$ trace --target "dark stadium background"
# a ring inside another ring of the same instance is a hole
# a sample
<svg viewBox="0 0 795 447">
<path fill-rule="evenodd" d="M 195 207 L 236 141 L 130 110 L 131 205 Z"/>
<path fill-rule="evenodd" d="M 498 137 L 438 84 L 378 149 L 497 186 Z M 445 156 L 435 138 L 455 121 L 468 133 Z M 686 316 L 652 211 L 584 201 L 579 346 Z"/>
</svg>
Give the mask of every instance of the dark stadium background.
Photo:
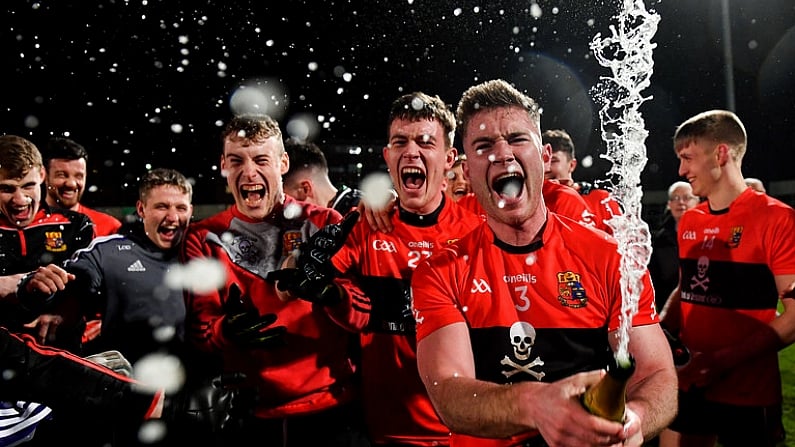
<svg viewBox="0 0 795 447">
<path fill-rule="evenodd" d="M 90 149 L 90 189 L 83 201 L 97 207 L 133 206 L 138 176 L 156 166 L 175 167 L 196 180 L 195 204 L 230 203 L 218 170 L 219 125 L 230 116 L 230 99 L 241 86 L 279 87 L 271 111 L 284 126 L 300 117 L 318 127 L 310 137 L 326 150 L 336 183 L 354 185 L 369 171 L 383 169 L 380 153 L 385 139 L 385 119 L 389 102 L 402 93 L 419 90 L 438 95 L 454 106 L 465 87 L 496 76 L 510 81 L 540 101 L 544 109 L 542 128 L 566 128 L 574 137 L 579 159 L 590 154 L 595 164 L 577 169 L 575 179 L 590 180 L 602 178 L 610 165 L 598 156 L 604 147 L 590 90 L 606 72 L 594 59 L 587 45 L 598 32 L 608 33 L 620 1 L 522 0 L 476 2 L 440 0 L 311 1 L 99 0 L 90 2 L 61 0 L 6 0 L 0 27 L 0 53 L 3 76 L 0 85 L 0 132 L 21 134 L 42 145 L 48 136 L 67 134 Z M 751 144 L 743 167 L 745 175 L 763 178 L 772 194 L 791 200 L 795 154 L 795 4 L 790 0 L 664 0 L 645 3 L 662 17 L 656 34 L 652 85 L 643 94 L 654 97 L 641 107 L 649 134 L 646 143 L 649 161 L 641 179 L 651 212 L 659 212 L 663 190 L 678 177 L 670 139 L 677 123 L 705 109 L 734 107 L 747 126 Z M 731 69 L 733 89 L 727 89 L 727 66 Z"/>
</svg>

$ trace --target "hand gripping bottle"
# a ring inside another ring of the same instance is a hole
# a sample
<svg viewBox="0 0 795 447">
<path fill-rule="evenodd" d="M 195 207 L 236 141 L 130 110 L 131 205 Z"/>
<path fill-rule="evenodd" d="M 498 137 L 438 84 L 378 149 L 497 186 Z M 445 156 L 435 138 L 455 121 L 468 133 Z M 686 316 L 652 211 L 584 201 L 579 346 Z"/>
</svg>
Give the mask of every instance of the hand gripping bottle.
<svg viewBox="0 0 795 447">
<path fill-rule="evenodd" d="M 635 370 L 635 360 L 630 354 L 622 358 L 612 357 L 607 367 L 607 374 L 596 384 L 588 388 L 582 396 L 582 403 L 587 410 L 593 414 L 610 420 L 623 423 L 625 418 L 625 407 L 627 382 Z"/>
</svg>

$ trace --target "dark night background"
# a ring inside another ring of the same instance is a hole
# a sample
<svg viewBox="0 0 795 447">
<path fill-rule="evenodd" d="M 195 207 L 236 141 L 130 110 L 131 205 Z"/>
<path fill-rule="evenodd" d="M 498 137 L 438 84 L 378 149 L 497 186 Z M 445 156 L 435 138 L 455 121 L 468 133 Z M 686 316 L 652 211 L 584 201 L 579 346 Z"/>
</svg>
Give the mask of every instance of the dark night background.
<svg viewBox="0 0 795 447">
<path fill-rule="evenodd" d="M 42 146 L 50 135 L 67 135 L 88 147 L 91 191 L 83 199 L 90 206 L 133 206 L 138 177 L 150 167 L 174 167 L 196 180 L 195 204 L 230 203 L 218 167 L 220 125 L 230 117 L 234 92 L 268 92 L 260 107 L 278 118 L 286 135 L 296 128 L 316 127 L 309 137 L 326 150 L 336 183 L 355 184 L 365 173 L 382 168 L 380 152 L 385 140 L 387 107 L 398 95 L 418 90 L 438 95 L 454 107 L 464 89 L 475 83 L 497 77 L 509 80 L 543 105 L 542 128 L 566 128 L 574 137 L 579 159 L 591 154 L 594 166 L 577 168 L 575 180 L 599 180 L 610 167 L 599 155 L 603 149 L 597 112 L 589 91 L 607 71 L 593 57 L 587 45 L 597 33 L 607 34 L 620 5 L 619 1 L 523 0 L 474 2 L 469 0 L 283 1 L 132 0 L 128 1 L 5 0 L 0 34 L 3 80 L 0 86 L 0 132 L 20 134 Z M 744 175 L 762 178 L 771 194 L 791 201 L 795 155 L 795 3 L 791 0 L 730 0 L 729 15 L 736 110 L 749 132 L 749 150 L 743 166 Z M 664 0 L 645 3 L 661 17 L 655 41 L 653 84 L 642 93 L 653 98 L 640 107 L 650 135 L 646 141 L 649 160 L 641 180 L 648 197 L 679 178 L 670 139 L 677 124 L 695 113 L 714 108 L 728 108 L 720 0 Z"/>
</svg>

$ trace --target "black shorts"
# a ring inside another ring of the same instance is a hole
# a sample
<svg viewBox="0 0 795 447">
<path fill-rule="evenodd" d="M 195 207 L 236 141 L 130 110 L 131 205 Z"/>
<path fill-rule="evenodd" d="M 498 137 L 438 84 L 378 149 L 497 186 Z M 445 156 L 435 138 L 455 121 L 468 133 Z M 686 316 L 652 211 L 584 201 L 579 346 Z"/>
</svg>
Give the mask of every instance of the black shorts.
<svg viewBox="0 0 795 447">
<path fill-rule="evenodd" d="M 780 405 L 768 406 L 742 406 L 719 403 L 707 400 L 701 391 L 693 391 L 687 392 L 679 391 L 679 410 L 675 419 L 668 428 L 681 434 L 698 435 L 704 436 L 717 435 L 720 442 L 724 447 L 741 446 L 775 446 L 781 439 L 783 435 L 782 431 Z"/>
</svg>

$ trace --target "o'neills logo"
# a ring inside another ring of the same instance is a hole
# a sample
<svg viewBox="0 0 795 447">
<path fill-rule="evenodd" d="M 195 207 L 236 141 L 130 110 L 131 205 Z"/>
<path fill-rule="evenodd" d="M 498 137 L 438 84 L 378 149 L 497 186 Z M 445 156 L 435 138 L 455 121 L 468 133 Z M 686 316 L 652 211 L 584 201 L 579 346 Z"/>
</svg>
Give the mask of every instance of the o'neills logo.
<svg viewBox="0 0 795 447">
<path fill-rule="evenodd" d="M 580 281 L 581 275 L 570 271 L 557 273 L 559 297 L 557 297 L 560 303 L 566 307 L 577 308 L 581 308 L 587 305 L 587 300 L 586 292 Z"/>
<path fill-rule="evenodd" d="M 67 247 L 63 239 L 62 232 L 56 231 L 51 232 L 45 232 L 46 241 L 45 246 L 46 250 L 52 252 L 61 252 L 66 251 Z"/>
<path fill-rule="evenodd" d="M 283 255 L 287 256 L 299 247 L 302 241 L 302 236 L 300 231 L 286 231 L 283 236 Z"/>
</svg>

